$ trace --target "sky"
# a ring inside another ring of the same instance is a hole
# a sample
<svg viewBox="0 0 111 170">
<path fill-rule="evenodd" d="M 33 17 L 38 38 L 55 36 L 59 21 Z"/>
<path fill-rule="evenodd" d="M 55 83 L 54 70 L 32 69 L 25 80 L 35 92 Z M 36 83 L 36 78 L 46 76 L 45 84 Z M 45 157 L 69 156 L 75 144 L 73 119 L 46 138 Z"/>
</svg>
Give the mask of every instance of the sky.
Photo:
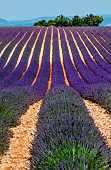
<svg viewBox="0 0 111 170">
<path fill-rule="evenodd" d="M 0 0 L 0 18 L 8 20 L 24 20 L 33 19 L 38 17 L 51 16 L 57 16 L 63 14 L 61 15 L 68 16 L 75 16 L 73 15 L 85 16 L 88 14 L 93 13 L 94 15 L 105 14 L 111 14 L 111 0 L 55 0 L 57 1 L 49 0 L 7 0 Z"/>
</svg>

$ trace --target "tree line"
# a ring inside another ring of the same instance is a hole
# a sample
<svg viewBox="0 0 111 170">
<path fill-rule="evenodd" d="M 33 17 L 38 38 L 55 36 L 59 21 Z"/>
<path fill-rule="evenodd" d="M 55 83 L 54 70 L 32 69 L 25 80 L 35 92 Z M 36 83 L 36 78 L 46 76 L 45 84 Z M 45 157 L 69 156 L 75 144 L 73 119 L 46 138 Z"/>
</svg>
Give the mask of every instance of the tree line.
<svg viewBox="0 0 111 170">
<path fill-rule="evenodd" d="M 102 16 L 98 16 L 91 14 L 87 15 L 85 16 L 87 17 L 83 17 L 81 18 L 80 16 L 76 15 L 71 19 L 70 19 L 67 17 L 65 17 L 62 15 L 57 16 L 54 20 L 48 20 L 50 21 L 43 20 L 39 21 L 35 23 L 34 22 L 34 26 L 57 26 L 55 27 L 62 26 L 60 27 L 65 26 L 99 26 L 99 24 L 103 21 L 103 17 Z"/>
</svg>

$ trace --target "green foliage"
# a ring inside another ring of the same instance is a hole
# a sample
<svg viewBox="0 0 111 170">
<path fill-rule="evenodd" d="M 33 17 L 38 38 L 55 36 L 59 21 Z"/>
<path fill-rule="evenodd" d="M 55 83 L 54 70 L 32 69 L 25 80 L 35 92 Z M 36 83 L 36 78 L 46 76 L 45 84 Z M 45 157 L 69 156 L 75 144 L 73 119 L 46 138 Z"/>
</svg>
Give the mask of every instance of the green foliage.
<svg viewBox="0 0 111 170">
<path fill-rule="evenodd" d="M 72 25 L 75 26 L 80 26 L 81 24 L 81 18 L 78 16 L 74 16 L 72 19 Z"/>
<path fill-rule="evenodd" d="M 44 20 L 42 20 L 37 22 L 33 25 L 36 26 L 48 26 L 47 22 Z"/>
<path fill-rule="evenodd" d="M 88 14 L 90 15 L 86 15 L 86 17 L 81 18 L 77 15 L 76 15 L 71 19 L 68 18 L 63 16 L 64 15 L 61 15 L 57 16 L 54 20 L 50 20 L 47 22 L 44 20 L 39 21 L 35 23 L 34 22 L 34 26 L 57 26 L 55 27 L 62 26 L 60 27 L 65 26 L 97 26 L 103 21 L 103 17 L 101 16 L 95 16 L 92 14 Z"/>
<path fill-rule="evenodd" d="M 13 127 L 19 124 L 19 119 L 22 114 L 25 113 L 28 108 L 34 101 L 33 102 L 33 97 L 31 97 L 31 93 L 27 90 L 20 88 L 16 87 L 11 90 L 7 91 L 0 91 L 0 155 L 3 154 L 6 149 L 8 149 L 9 143 L 9 139 L 12 135 L 12 134 L 9 130 L 10 127 Z"/>
<path fill-rule="evenodd" d="M 47 22 L 48 26 L 52 25 L 50 26 L 55 26 L 55 22 L 53 20 L 50 20 Z"/>
<path fill-rule="evenodd" d="M 59 17 L 58 15 L 56 19 L 55 17 L 54 23 L 55 21 L 55 26 L 69 26 L 71 21 L 70 20 L 70 19 L 66 17 L 66 19 L 63 15 L 59 15 Z"/>
<path fill-rule="evenodd" d="M 110 154 L 109 149 L 105 146 L 104 139 L 101 135 L 97 128 L 96 128 L 92 119 L 89 115 L 86 107 L 82 99 L 79 94 L 70 87 L 66 87 L 62 86 L 57 88 L 52 89 L 45 97 L 42 103 L 40 111 L 38 115 L 39 118 L 37 124 L 37 133 L 34 140 L 33 144 L 33 148 L 31 151 L 32 158 L 31 160 L 32 164 L 30 169 L 35 170 L 46 170 L 44 169 L 51 170 L 91 170 L 95 169 L 102 170 L 109 170 Z"/>
<path fill-rule="evenodd" d="M 58 166 L 61 161 L 63 165 L 64 164 L 67 164 L 71 167 L 69 168 L 74 168 L 73 165 L 73 164 L 78 165 L 78 169 L 81 170 L 86 170 L 88 167 L 88 170 L 96 169 L 101 170 L 105 170 L 109 167 L 105 164 L 107 164 L 107 161 L 103 160 L 100 153 L 98 155 L 98 150 L 93 148 L 93 149 L 87 147 L 85 144 L 81 145 L 80 144 L 76 145 L 76 146 L 69 142 L 65 143 L 63 144 L 65 145 L 60 144 L 55 148 L 52 151 L 48 151 L 44 156 L 44 160 L 42 160 L 37 164 L 36 165 L 36 169 L 39 170 L 44 170 L 47 166 L 48 170 L 59 170 Z"/>
<path fill-rule="evenodd" d="M 99 104 L 109 112 L 110 115 L 111 109 L 111 85 L 109 84 L 97 84 L 99 85 L 94 84 L 96 85 L 91 85 L 84 87 L 86 86 L 82 86 L 78 87 L 82 90 L 79 91 L 80 95 L 84 98 L 92 101 L 98 104 Z"/>
</svg>

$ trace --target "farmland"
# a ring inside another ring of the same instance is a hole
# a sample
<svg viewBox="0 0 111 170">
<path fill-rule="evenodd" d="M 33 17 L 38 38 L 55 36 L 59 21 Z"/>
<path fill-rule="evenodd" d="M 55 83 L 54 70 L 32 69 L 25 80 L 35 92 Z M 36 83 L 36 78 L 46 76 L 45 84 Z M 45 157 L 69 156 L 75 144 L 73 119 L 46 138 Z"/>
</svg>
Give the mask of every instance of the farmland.
<svg viewBox="0 0 111 170">
<path fill-rule="evenodd" d="M 79 91 L 78 86 L 107 83 L 111 82 L 111 46 L 111 41 L 110 32 L 111 30 L 106 27 L 102 27 L 101 29 L 95 27 L 88 29 L 87 27 L 82 29 L 78 27 L 74 29 L 70 27 L 71 28 L 58 28 L 54 27 L 44 28 L 41 27 L 37 28 L 1 28 L 0 33 L 1 33 L 0 40 L 0 83 L 0 90 L 7 89 L 17 86 L 22 87 L 26 86 L 37 90 L 43 97 L 49 89 L 56 86 L 61 85 L 65 85 L 70 86 Z M 43 87 L 41 91 L 41 87 Z"/>
<path fill-rule="evenodd" d="M 91 116 L 89 116 L 87 108 L 84 102 L 84 98 L 98 104 L 102 107 L 106 109 L 110 117 L 111 107 L 111 27 L 30 27 L 0 27 L 0 154 L 2 155 L 9 147 L 9 140 L 12 135 L 9 129 L 20 124 L 19 119 L 28 109 L 33 104 L 42 100 L 42 103 L 40 108 L 38 121 L 36 126 L 38 130 L 36 133 L 31 152 L 31 170 L 34 169 L 47 169 L 52 170 L 59 169 L 63 170 L 67 169 L 84 170 L 91 170 L 95 169 L 100 170 L 106 170 L 111 168 L 111 150 L 105 143 L 103 137 L 95 126 Z"/>
</svg>

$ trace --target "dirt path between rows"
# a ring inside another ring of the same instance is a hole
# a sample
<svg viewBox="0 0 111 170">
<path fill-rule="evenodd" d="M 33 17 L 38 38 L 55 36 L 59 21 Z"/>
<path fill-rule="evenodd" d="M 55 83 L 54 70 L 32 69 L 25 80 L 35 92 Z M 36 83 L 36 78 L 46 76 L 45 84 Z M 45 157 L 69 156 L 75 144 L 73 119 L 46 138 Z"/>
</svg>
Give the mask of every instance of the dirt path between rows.
<svg viewBox="0 0 111 170">
<path fill-rule="evenodd" d="M 34 139 L 34 134 L 36 130 L 36 126 L 37 120 L 38 119 L 37 114 L 40 110 L 40 105 L 41 107 L 42 100 L 40 100 L 40 101 L 30 106 L 26 113 L 23 115 L 22 115 L 20 119 L 21 123 L 20 125 L 13 128 L 11 128 L 11 130 L 13 133 L 13 138 L 10 139 L 10 145 L 8 151 L 6 151 L 6 153 L 1 159 L 0 170 L 27 170 L 31 169 L 29 167 L 30 162 L 29 160 L 31 156 L 30 153 L 31 143 Z"/>
<path fill-rule="evenodd" d="M 40 110 L 40 105 L 41 107 L 42 100 L 40 100 L 40 101 L 36 103 L 29 107 L 29 108 L 25 114 L 21 116 L 20 121 L 21 119 L 21 123 L 19 126 L 12 128 L 11 129 L 13 133 L 13 138 L 10 139 L 10 144 L 9 149 L 6 153 L 1 159 L 1 161 L 0 170 L 30 170 L 30 162 L 29 160 L 31 156 L 30 153 L 31 143 L 34 139 L 34 134 L 36 130 L 36 125 L 38 117 L 37 114 Z M 90 101 L 86 100 L 84 100 L 85 103 L 89 111 L 90 116 L 92 117 L 95 123 L 95 124 L 99 129 L 102 135 L 104 136 L 109 147 L 111 147 L 111 116 L 106 110 L 102 108 L 98 105 Z"/>
<path fill-rule="evenodd" d="M 97 126 L 99 130 L 102 135 L 103 136 L 104 136 L 106 144 L 111 148 L 111 113 L 108 113 L 106 109 L 103 108 L 97 104 L 92 102 L 88 100 L 84 100 L 85 104 L 86 105 L 88 110 L 89 110 L 89 113 L 92 118 L 93 119 L 96 126 L 96 128 Z"/>
</svg>

